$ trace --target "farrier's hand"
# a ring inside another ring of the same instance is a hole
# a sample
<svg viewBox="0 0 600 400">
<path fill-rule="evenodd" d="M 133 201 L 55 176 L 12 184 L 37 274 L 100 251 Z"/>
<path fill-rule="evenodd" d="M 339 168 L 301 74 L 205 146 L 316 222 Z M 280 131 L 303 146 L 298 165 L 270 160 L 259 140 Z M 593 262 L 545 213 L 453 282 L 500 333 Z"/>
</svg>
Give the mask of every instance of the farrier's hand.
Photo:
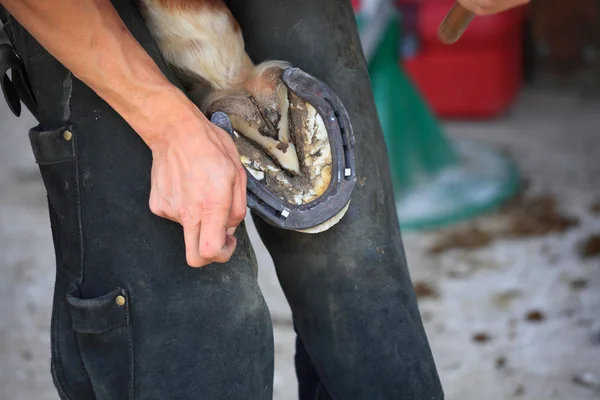
<svg viewBox="0 0 600 400">
<path fill-rule="evenodd" d="M 58 60 L 78 78 L 92 89 L 126 120 L 152 150 L 153 160 L 151 183 L 150 208 L 156 214 L 183 224 L 188 264 L 197 267 L 214 262 L 225 262 L 231 257 L 236 245 L 234 237 L 227 234 L 227 229 L 236 227 L 243 219 L 246 211 L 246 176 L 233 141 L 226 133 L 209 122 L 182 92 L 171 84 L 154 61 L 126 27 L 111 1 L 83 0 L 64 0 L 56 2 L 9 0 L 0 0 L 1 4 Z"/>
<path fill-rule="evenodd" d="M 169 103 L 166 98 L 161 104 L 168 109 L 172 123 L 166 126 L 164 134 L 152 139 L 149 143 L 153 156 L 149 205 L 152 212 L 157 215 L 178 222 L 183 226 L 188 264 L 193 267 L 200 267 L 215 262 L 227 262 L 233 254 L 236 244 L 233 232 L 245 217 L 246 211 L 246 175 L 233 141 L 227 133 L 213 124 L 190 102 L 185 99 Z"/>
<path fill-rule="evenodd" d="M 499 13 L 515 7 L 523 5 L 530 2 L 530 0 L 457 0 L 460 4 L 477 15 L 490 15 Z"/>
</svg>

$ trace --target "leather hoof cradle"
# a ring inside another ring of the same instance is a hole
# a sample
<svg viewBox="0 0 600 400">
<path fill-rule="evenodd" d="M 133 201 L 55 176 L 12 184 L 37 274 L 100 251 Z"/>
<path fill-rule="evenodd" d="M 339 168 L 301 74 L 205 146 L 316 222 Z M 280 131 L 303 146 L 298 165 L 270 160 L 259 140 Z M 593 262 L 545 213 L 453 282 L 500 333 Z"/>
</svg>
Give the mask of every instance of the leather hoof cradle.
<svg viewBox="0 0 600 400">
<path fill-rule="evenodd" d="M 296 204 L 292 201 L 274 193 L 263 180 L 259 179 L 252 173 L 248 173 L 247 192 L 247 203 L 249 208 L 269 224 L 282 229 L 300 231 L 308 233 L 317 233 L 328 229 L 339 221 L 345 213 L 356 184 L 356 171 L 354 153 L 354 136 L 347 112 L 340 100 L 326 84 L 297 68 L 288 68 L 283 72 L 282 79 L 288 90 L 313 107 L 322 119 L 328 137 L 331 154 L 331 178 L 327 187 L 320 196 L 304 204 Z M 214 111 L 211 116 L 211 121 L 231 135 L 234 139 L 238 136 L 228 115 L 221 111 Z"/>
</svg>

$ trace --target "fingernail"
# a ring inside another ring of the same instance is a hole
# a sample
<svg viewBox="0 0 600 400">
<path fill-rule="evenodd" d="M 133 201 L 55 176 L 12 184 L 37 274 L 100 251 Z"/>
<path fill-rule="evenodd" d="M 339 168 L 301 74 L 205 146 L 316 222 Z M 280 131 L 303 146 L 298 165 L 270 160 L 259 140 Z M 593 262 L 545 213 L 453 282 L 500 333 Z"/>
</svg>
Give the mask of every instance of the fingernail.
<svg viewBox="0 0 600 400">
<path fill-rule="evenodd" d="M 236 230 L 236 227 L 231 227 L 233 228 L 228 228 L 226 233 L 227 233 L 228 236 L 233 236 Z"/>
</svg>

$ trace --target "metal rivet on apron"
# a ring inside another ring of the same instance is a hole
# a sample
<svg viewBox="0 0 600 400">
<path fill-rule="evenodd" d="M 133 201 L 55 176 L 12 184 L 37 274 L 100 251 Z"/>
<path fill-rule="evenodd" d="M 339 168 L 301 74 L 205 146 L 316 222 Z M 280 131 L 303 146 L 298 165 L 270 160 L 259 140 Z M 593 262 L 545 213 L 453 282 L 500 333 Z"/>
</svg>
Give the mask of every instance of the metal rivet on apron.
<svg viewBox="0 0 600 400">
<path fill-rule="evenodd" d="M 67 130 L 66 129 L 63 133 L 63 138 L 68 141 L 70 141 L 72 139 L 73 135 L 71 131 Z"/>
<path fill-rule="evenodd" d="M 116 297 L 116 304 L 119 306 L 123 306 L 125 303 L 125 298 L 122 296 L 120 295 Z"/>
</svg>

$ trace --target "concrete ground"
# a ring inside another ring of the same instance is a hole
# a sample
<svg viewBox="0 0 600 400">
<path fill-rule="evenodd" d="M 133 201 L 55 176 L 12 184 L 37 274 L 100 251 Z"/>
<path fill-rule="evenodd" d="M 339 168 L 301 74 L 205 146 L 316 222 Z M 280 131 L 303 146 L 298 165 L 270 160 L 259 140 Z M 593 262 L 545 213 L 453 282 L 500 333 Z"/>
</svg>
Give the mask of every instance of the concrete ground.
<svg viewBox="0 0 600 400">
<path fill-rule="evenodd" d="M 445 124 L 451 136 L 493 143 L 513 155 L 528 182 L 527 194 L 532 200 L 522 199 L 507 209 L 466 225 L 443 231 L 404 234 L 405 246 L 426 327 L 448 399 L 478 400 L 529 399 L 591 400 L 600 398 L 600 262 L 598 244 L 589 239 L 600 232 L 600 100 L 573 91 L 542 86 L 525 90 L 510 115 L 494 122 Z M 0 400 L 57 400 L 49 372 L 49 322 L 54 272 L 54 258 L 42 184 L 29 147 L 26 130 L 34 123 L 30 115 L 16 119 L 0 100 Z M 296 385 L 292 362 L 294 337 L 291 330 L 289 310 L 277 283 L 270 258 L 250 225 L 260 264 L 260 282 L 274 317 L 276 346 L 275 400 L 295 399 Z"/>
</svg>

